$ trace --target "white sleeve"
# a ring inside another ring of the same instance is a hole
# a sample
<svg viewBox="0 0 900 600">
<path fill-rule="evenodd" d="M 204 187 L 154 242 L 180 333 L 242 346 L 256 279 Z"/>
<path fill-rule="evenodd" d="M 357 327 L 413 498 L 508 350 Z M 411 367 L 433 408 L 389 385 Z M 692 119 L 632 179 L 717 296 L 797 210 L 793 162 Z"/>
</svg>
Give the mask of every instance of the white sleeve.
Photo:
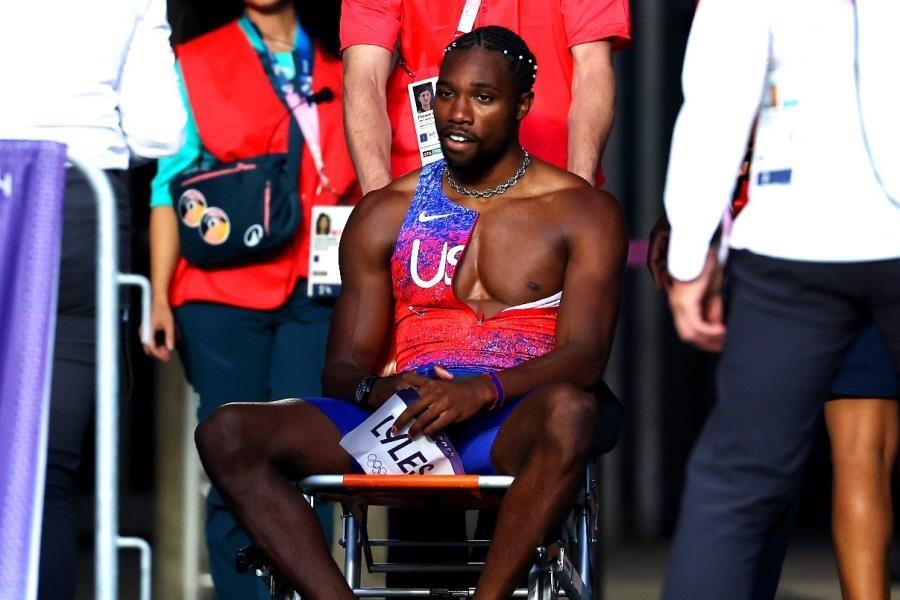
<svg viewBox="0 0 900 600">
<path fill-rule="evenodd" d="M 186 115 L 179 90 L 172 49 L 169 42 L 171 31 L 166 18 L 166 0 L 146 0 L 145 9 L 139 14 L 124 62 L 119 82 L 119 109 L 121 125 L 132 153 L 145 158 L 158 158 L 176 153 L 183 143 Z"/>
<path fill-rule="evenodd" d="M 770 48 L 769 0 L 701 0 L 699 4 L 688 41 L 682 76 L 684 101 L 679 113 L 673 134 L 664 197 L 666 211 L 671 227 L 668 261 L 669 272 L 676 279 L 684 281 L 695 279 L 702 271 L 710 241 L 730 200 L 751 130 L 765 87 Z"/>
</svg>

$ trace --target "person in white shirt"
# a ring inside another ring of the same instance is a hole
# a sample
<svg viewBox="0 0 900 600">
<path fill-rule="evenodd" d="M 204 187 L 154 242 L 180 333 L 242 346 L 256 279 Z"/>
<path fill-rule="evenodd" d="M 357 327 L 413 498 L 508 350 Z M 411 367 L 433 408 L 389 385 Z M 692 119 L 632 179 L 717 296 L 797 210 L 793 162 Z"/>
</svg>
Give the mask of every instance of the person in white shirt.
<svg viewBox="0 0 900 600">
<path fill-rule="evenodd" d="M 787 539 L 783 529 L 796 496 L 807 457 L 820 428 L 823 405 L 845 353 L 867 321 L 874 321 L 900 371 L 900 112 L 900 74 L 894 65 L 900 46 L 892 28 L 900 19 L 900 5 L 889 0 L 704 0 L 699 5 L 687 49 L 683 76 L 684 102 L 674 132 L 665 196 L 667 215 L 672 227 L 667 265 L 673 280 L 668 294 L 679 336 L 703 349 L 723 352 L 718 369 L 718 400 L 692 454 L 663 594 L 665 599 L 773 598 L 776 590 Z M 749 202 L 731 228 L 723 227 L 722 244 L 731 248 L 727 282 L 727 310 L 722 295 L 722 266 L 709 246 L 731 197 L 735 173 L 758 112 Z"/>
<path fill-rule="evenodd" d="M 0 94 L 0 137 L 8 139 L 31 139 L 59 141 L 68 145 L 70 151 L 104 169 L 126 170 L 132 157 L 154 159 L 173 154 L 182 143 L 186 118 L 180 96 L 169 39 L 171 30 L 166 18 L 166 2 L 162 0 L 48 0 L 40 2 L 11 3 L 0 10 L 0 54 L 3 58 L 2 89 L 15 92 Z"/>
<path fill-rule="evenodd" d="M 185 115 L 176 78 L 165 0 L 51 0 L 43 2 L 17 2 L 0 8 L 0 53 L 3 63 L 0 102 L 0 139 L 33 139 L 58 141 L 67 144 L 69 153 L 105 170 L 116 194 L 119 230 L 120 263 L 128 270 L 130 213 L 125 172 L 132 159 L 161 157 L 176 152 L 182 144 Z M 51 396 L 51 408 L 38 596 L 42 600 L 71 600 L 75 594 L 77 555 L 73 503 L 77 470 L 94 403 L 96 208 L 90 187 L 77 169 L 69 168 L 66 173 L 63 236 Z"/>
</svg>

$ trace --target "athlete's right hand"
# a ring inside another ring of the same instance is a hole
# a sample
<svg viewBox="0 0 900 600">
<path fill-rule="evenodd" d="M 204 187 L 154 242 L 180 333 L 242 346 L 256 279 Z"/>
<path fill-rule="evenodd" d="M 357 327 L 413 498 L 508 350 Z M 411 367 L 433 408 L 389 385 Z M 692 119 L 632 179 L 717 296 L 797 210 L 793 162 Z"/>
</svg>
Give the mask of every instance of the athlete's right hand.
<svg viewBox="0 0 900 600">
<path fill-rule="evenodd" d="M 151 340 L 149 345 L 144 345 L 145 354 L 165 362 L 170 359 L 175 347 L 175 326 L 173 313 L 168 302 L 154 302 L 151 311 Z"/>
<path fill-rule="evenodd" d="M 407 433 L 409 439 L 415 439 L 420 435 L 433 436 L 450 425 L 467 421 L 493 403 L 496 399 L 496 391 L 493 383 L 486 377 L 471 377 L 454 381 L 454 376 L 441 366 L 435 366 L 436 377 L 429 380 L 417 389 L 419 398 L 409 404 L 397 418 L 391 430 L 395 433 L 404 428 L 407 424 L 412 423 Z"/>
</svg>

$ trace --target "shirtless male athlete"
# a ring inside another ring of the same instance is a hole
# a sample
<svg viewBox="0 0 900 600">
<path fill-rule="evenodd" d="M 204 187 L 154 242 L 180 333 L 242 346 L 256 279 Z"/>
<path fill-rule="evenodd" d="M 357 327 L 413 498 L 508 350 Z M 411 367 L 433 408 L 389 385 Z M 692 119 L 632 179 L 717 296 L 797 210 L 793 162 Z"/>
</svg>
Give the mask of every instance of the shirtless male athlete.
<svg viewBox="0 0 900 600">
<path fill-rule="evenodd" d="M 310 474 L 358 472 L 353 460 L 339 445 L 339 439 L 400 388 L 414 387 L 420 396 L 397 421 L 398 428 L 414 418 L 410 436 L 445 430 L 458 450 L 467 473 L 515 475 L 502 504 L 494 537 L 475 597 L 507 599 L 531 562 L 534 550 L 560 524 L 601 436 L 600 404 L 592 391 L 599 385 L 613 339 L 626 246 L 624 219 L 614 198 L 571 174 L 525 154 L 518 141 L 518 127 L 533 101 L 534 57 L 519 37 L 505 29 L 490 26 L 462 35 L 448 48 L 437 82 L 434 111 L 445 158 L 367 195 L 354 210 L 343 234 L 340 257 L 343 285 L 332 324 L 322 385 L 329 397 L 224 406 L 198 427 L 196 438 L 205 468 L 239 522 L 304 598 L 349 600 L 353 597 L 325 545 L 316 517 L 289 482 Z M 397 374 L 379 378 L 392 342 Z M 465 191 L 499 189 L 506 192 L 473 196 Z M 484 375 L 454 379 L 460 371 Z M 420 374 L 436 365 L 434 379 Z"/>
</svg>

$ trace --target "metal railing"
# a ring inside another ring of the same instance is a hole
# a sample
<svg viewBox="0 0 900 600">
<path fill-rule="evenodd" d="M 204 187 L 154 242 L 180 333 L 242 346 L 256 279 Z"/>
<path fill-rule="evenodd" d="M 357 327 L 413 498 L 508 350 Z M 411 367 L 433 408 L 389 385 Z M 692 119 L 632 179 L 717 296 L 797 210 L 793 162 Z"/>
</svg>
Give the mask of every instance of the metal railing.
<svg viewBox="0 0 900 600">
<path fill-rule="evenodd" d="M 103 171 L 70 153 L 69 161 L 82 172 L 91 187 L 97 202 L 97 225 L 96 336 L 96 403 L 97 421 L 96 425 L 95 552 L 95 599 L 100 600 L 116 600 L 118 596 L 118 549 L 123 548 L 137 548 L 141 555 L 141 600 L 150 600 L 152 555 L 149 543 L 141 538 L 119 536 L 118 529 L 118 499 L 119 400 L 118 343 L 119 285 L 134 285 L 140 287 L 142 292 L 142 316 L 141 335 L 143 343 L 149 343 L 152 336 L 150 329 L 150 283 L 144 276 L 120 273 L 118 263 L 116 203 L 109 181 Z"/>
</svg>

